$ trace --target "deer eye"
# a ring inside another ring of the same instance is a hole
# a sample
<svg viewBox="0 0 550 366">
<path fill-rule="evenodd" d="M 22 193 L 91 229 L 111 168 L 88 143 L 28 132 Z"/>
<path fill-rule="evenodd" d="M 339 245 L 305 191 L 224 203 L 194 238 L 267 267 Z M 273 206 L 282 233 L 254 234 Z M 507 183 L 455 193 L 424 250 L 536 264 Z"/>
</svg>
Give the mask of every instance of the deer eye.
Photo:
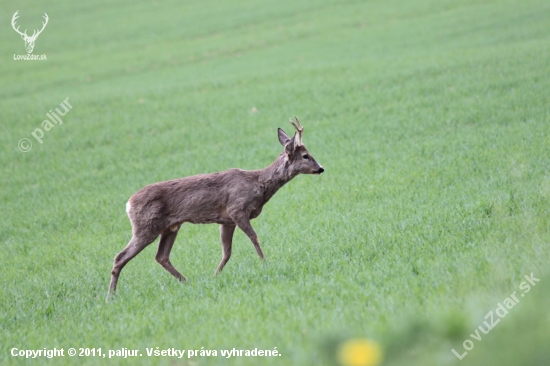
<svg viewBox="0 0 550 366">
<path fill-rule="evenodd" d="M 304 157 L 303 158 L 307 160 L 309 160 L 309 156 L 306 154 L 302 156 Z"/>
</svg>

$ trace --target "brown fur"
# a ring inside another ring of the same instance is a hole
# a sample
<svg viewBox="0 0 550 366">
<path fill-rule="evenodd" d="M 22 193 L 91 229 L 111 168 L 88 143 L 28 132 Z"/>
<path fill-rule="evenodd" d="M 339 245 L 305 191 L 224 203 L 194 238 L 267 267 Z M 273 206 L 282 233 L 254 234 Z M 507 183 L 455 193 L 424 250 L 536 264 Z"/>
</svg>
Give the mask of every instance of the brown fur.
<svg viewBox="0 0 550 366">
<path fill-rule="evenodd" d="M 249 221 L 259 216 L 263 207 L 282 186 L 299 174 L 321 174 L 324 170 L 301 143 L 301 127 L 299 134 L 290 139 L 281 129 L 278 130 L 279 140 L 284 147 L 284 152 L 270 165 L 264 169 L 249 171 L 234 168 L 218 173 L 197 175 L 148 185 L 133 195 L 129 200 L 128 215 L 132 225 L 132 238 L 126 247 L 115 257 L 110 286 L 110 293 L 114 293 L 121 270 L 136 255 L 160 235 L 160 240 L 156 260 L 168 271 L 180 281 L 187 279 L 173 267 L 169 259 L 171 249 L 180 227 L 185 222 L 196 224 L 220 223 L 223 256 L 216 273 L 221 271 L 231 256 L 232 236 L 237 225 L 251 240 L 260 258 L 264 258 L 257 236 Z"/>
</svg>

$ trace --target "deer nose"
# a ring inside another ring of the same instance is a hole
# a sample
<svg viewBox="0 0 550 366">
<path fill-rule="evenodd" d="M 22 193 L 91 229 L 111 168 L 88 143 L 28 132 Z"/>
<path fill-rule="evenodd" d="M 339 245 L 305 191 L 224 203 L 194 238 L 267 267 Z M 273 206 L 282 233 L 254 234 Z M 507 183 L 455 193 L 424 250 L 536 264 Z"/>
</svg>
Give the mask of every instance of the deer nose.
<svg viewBox="0 0 550 366">
<path fill-rule="evenodd" d="M 323 173 L 324 172 L 324 168 L 322 167 L 320 167 L 317 172 L 319 174 Z"/>
</svg>

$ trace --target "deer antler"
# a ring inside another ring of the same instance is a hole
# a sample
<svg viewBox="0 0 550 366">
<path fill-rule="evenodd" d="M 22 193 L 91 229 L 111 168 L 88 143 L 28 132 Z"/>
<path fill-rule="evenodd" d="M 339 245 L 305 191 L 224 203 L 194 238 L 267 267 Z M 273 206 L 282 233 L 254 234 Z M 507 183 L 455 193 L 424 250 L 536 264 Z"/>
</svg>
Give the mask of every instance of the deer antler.
<svg viewBox="0 0 550 366">
<path fill-rule="evenodd" d="M 45 22 L 42 23 L 43 25 L 42 29 L 38 31 L 36 30 L 33 31 L 33 35 L 29 38 L 37 38 L 39 34 L 43 31 L 47 24 L 49 19 L 48 15 L 45 13 L 46 14 L 42 17 L 45 19 Z"/>
<path fill-rule="evenodd" d="M 47 13 L 42 17 L 46 20 L 41 24 L 43 24 L 42 29 L 38 30 L 34 30 L 32 35 L 28 36 L 26 33 L 27 29 L 26 28 L 24 32 L 19 31 L 19 26 L 16 27 L 16 19 L 18 19 L 19 18 L 18 11 L 16 11 L 12 18 L 12 19 L 11 23 L 14 30 L 26 39 L 33 40 L 37 38 L 39 34 L 43 31 L 47 24 L 49 20 Z"/>
<path fill-rule="evenodd" d="M 295 139 L 295 146 L 301 146 L 303 145 L 302 140 L 303 127 L 300 123 L 298 118 L 295 116 L 296 123 L 293 122 L 292 119 L 289 119 L 289 121 L 294 127 L 297 131 L 297 136 Z"/>
<path fill-rule="evenodd" d="M 18 13 L 18 11 L 16 11 L 12 18 L 11 24 L 13 28 L 16 32 L 22 36 L 28 37 L 26 33 L 26 29 L 24 33 L 20 31 L 19 32 L 19 27 L 18 25 L 16 29 L 16 25 L 15 23 L 17 18 L 19 18 Z"/>
</svg>

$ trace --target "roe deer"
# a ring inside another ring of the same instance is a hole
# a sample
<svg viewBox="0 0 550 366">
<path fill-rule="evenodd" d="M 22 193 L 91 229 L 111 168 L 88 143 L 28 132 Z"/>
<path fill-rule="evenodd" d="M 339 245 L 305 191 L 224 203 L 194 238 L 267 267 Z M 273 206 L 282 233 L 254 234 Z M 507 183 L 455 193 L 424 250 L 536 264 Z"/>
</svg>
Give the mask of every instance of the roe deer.
<svg viewBox="0 0 550 366">
<path fill-rule="evenodd" d="M 171 250 L 181 225 L 186 222 L 197 224 L 216 223 L 220 225 L 222 248 L 222 259 L 215 274 L 220 272 L 229 260 L 231 255 L 233 233 L 237 225 L 248 236 L 262 260 L 264 256 L 258 238 L 249 220 L 259 217 L 263 207 L 282 186 L 299 174 L 320 174 L 325 170 L 309 153 L 302 142 L 303 128 L 296 116 L 296 123 L 289 120 L 297 131 L 291 139 L 282 129 L 278 128 L 278 138 L 284 150 L 273 163 L 264 169 L 248 171 L 239 169 L 231 169 L 218 173 L 197 175 L 148 185 L 130 197 L 126 206 L 126 210 L 132 225 L 132 237 L 129 243 L 114 259 L 109 294 L 115 293 L 120 272 L 127 263 L 160 235 L 160 240 L 155 260 L 180 281 L 186 281 L 185 277 L 173 267 L 169 259 Z"/>
</svg>

